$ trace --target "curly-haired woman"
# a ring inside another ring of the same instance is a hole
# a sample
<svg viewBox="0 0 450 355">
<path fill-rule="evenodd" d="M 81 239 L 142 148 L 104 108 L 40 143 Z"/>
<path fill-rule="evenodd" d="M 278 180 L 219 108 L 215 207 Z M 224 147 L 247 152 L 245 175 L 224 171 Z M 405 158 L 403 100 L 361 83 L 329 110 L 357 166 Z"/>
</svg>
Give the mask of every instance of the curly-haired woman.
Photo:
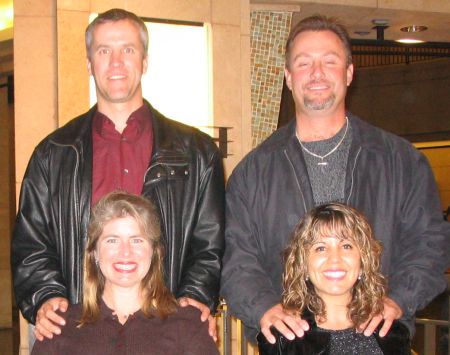
<svg viewBox="0 0 450 355">
<path fill-rule="evenodd" d="M 290 341 L 274 330 L 277 335 L 277 342 L 271 345 L 262 334 L 257 337 L 261 355 L 280 354 L 331 354 L 335 355 L 366 354 L 410 354 L 410 337 L 407 328 L 398 321 L 394 322 L 388 334 L 383 337 L 379 336 L 377 331 L 369 338 L 357 330 L 375 314 L 380 314 L 383 309 L 383 299 L 386 293 L 386 282 L 380 271 L 380 257 L 382 250 L 381 244 L 373 237 L 371 227 L 363 215 L 351 207 L 336 202 L 318 207 L 309 212 L 295 229 L 290 243 L 285 252 L 285 265 L 283 279 L 284 292 L 282 299 L 283 309 L 298 314 L 310 324 L 310 330 L 302 337 Z"/>
</svg>

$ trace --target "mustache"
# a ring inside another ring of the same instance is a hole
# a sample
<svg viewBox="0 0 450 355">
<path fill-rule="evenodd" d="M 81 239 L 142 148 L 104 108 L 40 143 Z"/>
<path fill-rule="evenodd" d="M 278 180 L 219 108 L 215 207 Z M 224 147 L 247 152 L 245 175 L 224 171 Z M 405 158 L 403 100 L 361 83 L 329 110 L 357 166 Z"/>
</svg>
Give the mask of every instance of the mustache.
<svg viewBox="0 0 450 355">
<path fill-rule="evenodd" d="M 309 87 L 311 86 L 320 84 L 321 85 L 326 85 L 330 86 L 331 85 L 329 81 L 327 80 L 319 79 L 321 80 L 311 80 L 305 84 L 305 87 Z"/>
</svg>

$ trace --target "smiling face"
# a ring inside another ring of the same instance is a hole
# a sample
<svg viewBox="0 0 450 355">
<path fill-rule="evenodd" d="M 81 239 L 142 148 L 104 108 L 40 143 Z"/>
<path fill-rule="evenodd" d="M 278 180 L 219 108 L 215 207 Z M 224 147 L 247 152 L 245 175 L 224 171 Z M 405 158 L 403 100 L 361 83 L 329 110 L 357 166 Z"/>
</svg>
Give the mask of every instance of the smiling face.
<svg viewBox="0 0 450 355">
<path fill-rule="evenodd" d="M 96 89 L 98 104 L 100 109 L 105 105 L 116 103 L 127 103 L 136 109 L 142 105 L 143 101 L 142 97 L 141 78 L 147 69 L 147 58 L 137 25 L 129 20 L 118 20 L 120 21 L 102 23 L 96 27 L 93 33 L 93 40 L 88 59 L 88 68 L 89 74 L 93 76 L 96 84 Z"/>
<path fill-rule="evenodd" d="M 139 226 L 135 219 L 129 216 L 112 219 L 104 225 L 103 230 L 98 240 L 95 256 L 99 263 L 100 270 L 105 279 L 105 292 L 114 287 L 127 288 L 138 288 L 142 280 L 147 274 L 149 270 L 153 251 L 149 238 L 143 235 Z"/>
<path fill-rule="evenodd" d="M 309 115 L 326 113 L 327 114 L 339 113 L 344 114 L 345 110 L 345 98 L 347 87 L 351 83 L 353 74 L 353 65 L 347 65 L 347 56 L 344 45 L 336 34 L 328 30 L 322 31 L 305 31 L 298 34 L 293 41 L 285 72 L 286 84 L 292 92 L 295 103 L 297 114 L 305 114 Z"/>
<path fill-rule="evenodd" d="M 346 305 L 351 299 L 351 292 L 353 287 L 356 282 L 361 270 L 361 257 L 359 249 L 353 241 L 346 239 L 342 239 L 332 236 L 320 237 L 313 243 L 308 252 L 307 261 L 307 270 L 309 278 L 315 289 L 318 296 L 327 303 L 330 298 L 342 300 Z"/>
</svg>

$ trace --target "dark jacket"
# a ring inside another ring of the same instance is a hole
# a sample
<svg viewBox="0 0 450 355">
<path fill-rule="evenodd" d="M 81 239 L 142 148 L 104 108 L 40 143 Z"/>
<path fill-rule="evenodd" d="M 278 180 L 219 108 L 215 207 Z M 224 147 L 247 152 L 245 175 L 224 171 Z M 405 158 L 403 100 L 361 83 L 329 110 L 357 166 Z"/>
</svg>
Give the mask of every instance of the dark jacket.
<svg viewBox="0 0 450 355">
<path fill-rule="evenodd" d="M 36 148 L 31 158 L 23 180 L 16 226 L 12 243 L 12 264 L 14 288 L 17 303 L 26 319 L 34 323 L 37 310 L 43 302 L 52 297 L 66 297 L 72 303 L 80 302 L 82 294 L 82 262 L 91 207 L 92 165 L 92 118 L 96 110 L 95 105 L 90 111 L 76 118 L 44 139 Z M 221 262 L 224 246 L 223 236 L 224 216 L 224 176 L 221 156 L 217 148 L 210 138 L 196 129 L 168 119 L 163 116 L 147 103 L 152 113 L 154 135 L 153 150 L 150 165 L 146 172 L 142 195 L 154 202 L 160 214 L 164 241 L 166 248 L 164 263 L 167 287 L 178 297 L 186 295 L 208 305 L 213 311 L 217 304 Z"/>
<path fill-rule="evenodd" d="M 257 337 L 258 346 L 260 355 L 333 355 L 330 351 L 330 334 L 322 331 L 317 331 L 317 325 L 312 314 L 301 317 L 309 322 L 310 328 L 301 339 L 297 337 L 291 341 L 287 339 L 275 329 L 271 328 L 272 333 L 276 336 L 276 344 L 269 343 L 263 334 L 259 333 Z M 382 325 L 381 323 L 373 334 L 380 348 L 384 355 L 411 355 L 410 340 L 410 335 L 408 330 L 405 325 L 398 321 L 394 321 L 388 333 L 383 337 L 379 337 L 379 331 Z"/>
<path fill-rule="evenodd" d="M 424 306 L 447 287 L 443 272 L 449 265 L 450 224 L 443 221 L 438 193 L 432 172 L 425 157 L 405 140 L 368 124 L 348 113 L 352 136 L 345 179 L 344 202 L 363 212 L 373 227 L 375 236 L 383 243 L 384 249 L 381 262 L 383 275 L 387 276 L 389 284 L 389 296 L 397 302 L 404 312 L 403 320 L 413 335 L 414 313 Z M 231 313 L 243 320 L 247 327 L 247 335 L 254 342 L 261 317 L 270 308 L 280 302 L 282 289 L 282 264 L 281 252 L 286 247 L 292 231 L 302 216 L 314 206 L 313 195 L 303 154 L 295 135 L 295 120 L 288 125 L 280 129 L 243 159 L 233 172 L 227 185 L 226 202 L 226 247 L 223 264 L 221 294 L 225 297 Z"/>
</svg>

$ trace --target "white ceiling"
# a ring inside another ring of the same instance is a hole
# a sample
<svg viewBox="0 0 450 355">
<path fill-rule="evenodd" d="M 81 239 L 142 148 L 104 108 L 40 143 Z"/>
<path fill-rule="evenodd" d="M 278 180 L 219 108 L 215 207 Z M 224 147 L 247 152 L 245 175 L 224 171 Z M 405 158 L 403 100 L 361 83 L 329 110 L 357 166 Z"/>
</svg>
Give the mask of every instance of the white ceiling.
<svg viewBox="0 0 450 355">
<path fill-rule="evenodd" d="M 376 31 L 372 22 L 373 19 L 383 19 L 389 21 L 389 27 L 385 31 L 385 40 L 395 40 L 404 37 L 410 37 L 427 41 L 438 42 L 450 42 L 450 0 L 438 0 L 428 2 L 436 5 L 431 11 L 421 11 L 403 10 L 383 8 L 374 6 L 356 6 L 336 5 L 324 4 L 327 2 L 331 3 L 334 1 L 320 0 L 313 2 L 301 0 L 250 0 L 252 8 L 273 9 L 284 9 L 294 11 L 293 21 L 294 23 L 305 17 L 316 14 L 337 17 L 345 24 L 351 37 L 355 39 L 376 39 Z M 428 27 L 427 31 L 414 34 L 406 34 L 400 31 L 400 28 L 409 25 L 423 25 Z M 342 0 L 333 2 L 348 3 L 357 3 L 361 4 L 373 2 L 365 0 L 357 1 L 346 1 Z M 370 33 L 366 36 L 362 37 L 354 33 L 356 31 L 369 31 Z M 421 1 L 420 4 L 426 4 L 426 1 Z M 380 0 L 376 3 L 382 3 Z"/>
<path fill-rule="evenodd" d="M 424 25 L 428 27 L 427 31 L 408 36 L 427 41 L 440 42 L 450 42 L 450 0 L 439 0 L 431 1 L 430 3 L 438 4 L 430 11 L 411 11 L 358 6 L 334 5 L 324 4 L 325 0 L 307 2 L 300 0 L 250 0 L 251 5 L 262 4 L 275 9 L 283 5 L 287 5 L 296 10 L 300 10 L 294 13 L 293 21 L 295 22 L 310 15 L 319 13 L 325 15 L 338 17 L 346 24 L 351 37 L 357 39 L 376 39 L 376 34 L 372 22 L 373 19 L 384 19 L 388 20 L 390 27 L 385 30 L 385 39 L 394 40 L 405 36 L 405 33 L 401 32 L 399 28 L 409 25 Z M 13 0 L 0 0 L 0 20 L 6 9 L 12 7 Z M 12 29 L 0 31 L 0 40 L 12 38 Z M 356 31 L 370 31 L 369 35 L 362 37 L 354 33 Z M 341 0 L 340 3 L 347 3 Z M 363 0 L 359 3 L 364 4 Z M 347 1 L 354 3 L 356 1 Z"/>
</svg>

